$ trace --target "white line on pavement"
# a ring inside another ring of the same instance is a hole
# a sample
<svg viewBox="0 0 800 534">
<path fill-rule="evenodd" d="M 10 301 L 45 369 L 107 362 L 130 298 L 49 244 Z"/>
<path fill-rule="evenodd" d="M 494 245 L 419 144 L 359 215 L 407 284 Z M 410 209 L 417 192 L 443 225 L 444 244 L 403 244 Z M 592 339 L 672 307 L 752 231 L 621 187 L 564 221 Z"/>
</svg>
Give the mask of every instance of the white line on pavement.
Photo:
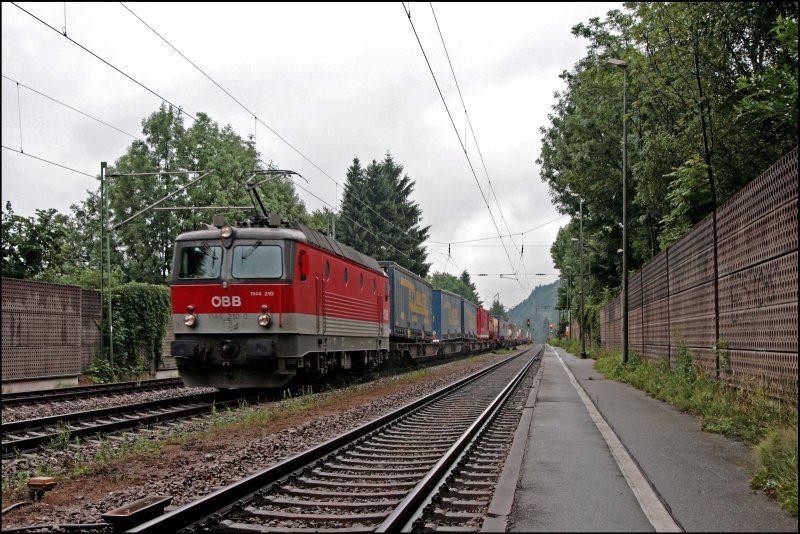
<svg viewBox="0 0 800 534">
<path fill-rule="evenodd" d="M 682 529 L 678 526 L 634 462 L 619 439 L 592 402 L 561 357 L 549 344 L 547 348 L 552 351 L 558 359 L 584 404 L 591 417 L 607 444 L 622 473 L 635 496 L 643 512 L 657 532 L 682 532 Z"/>
</svg>

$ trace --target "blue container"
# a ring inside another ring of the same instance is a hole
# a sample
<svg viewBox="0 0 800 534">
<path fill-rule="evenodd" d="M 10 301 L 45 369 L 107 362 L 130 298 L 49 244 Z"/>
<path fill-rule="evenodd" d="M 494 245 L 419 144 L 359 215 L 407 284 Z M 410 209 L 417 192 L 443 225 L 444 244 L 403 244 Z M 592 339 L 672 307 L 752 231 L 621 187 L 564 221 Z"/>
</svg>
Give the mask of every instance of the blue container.
<svg viewBox="0 0 800 534">
<path fill-rule="evenodd" d="M 390 320 L 392 336 L 412 340 L 424 339 L 428 340 L 432 339 L 433 326 L 432 287 L 428 282 L 397 264 L 389 261 L 380 261 L 380 265 L 389 277 L 390 289 Z"/>
<path fill-rule="evenodd" d="M 477 339 L 477 305 L 462 298 L 462 303 L 461 307 L 462 311 L 462 337 L 465 339 Z"/>
<path fill-rule="evenodd" d="M 445 340 L 460 339 L 462 336 L 462 297 L 453 293 L 440 289 L 433 289 L 433 309 L 434 315 L 433 328 L 440 340 Z"/>
</svg>

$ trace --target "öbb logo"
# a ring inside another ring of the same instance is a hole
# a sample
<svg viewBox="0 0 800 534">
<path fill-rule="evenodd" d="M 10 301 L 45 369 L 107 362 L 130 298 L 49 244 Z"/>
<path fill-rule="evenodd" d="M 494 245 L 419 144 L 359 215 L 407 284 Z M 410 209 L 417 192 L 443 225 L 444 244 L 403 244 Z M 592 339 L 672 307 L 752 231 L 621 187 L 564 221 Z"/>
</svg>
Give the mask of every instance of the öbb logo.
<svg viewBox="0 0 800 534">
<path fill-rule="evenodd" d="M 214 296 L 211 300 L 212 306 L 216 308 L 223 307 L 237 307 L 241 306 L 241 296 Z"/>
</svg>

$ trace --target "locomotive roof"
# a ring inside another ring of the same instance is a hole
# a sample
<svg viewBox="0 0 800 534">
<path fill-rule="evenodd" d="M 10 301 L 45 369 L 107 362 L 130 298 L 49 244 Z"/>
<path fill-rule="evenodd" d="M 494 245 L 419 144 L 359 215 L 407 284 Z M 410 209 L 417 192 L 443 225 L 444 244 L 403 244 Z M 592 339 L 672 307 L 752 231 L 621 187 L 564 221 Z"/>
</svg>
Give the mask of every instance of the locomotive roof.
<svg viewBox="0 0 800 534">
<path fill-rule="evenodd" d="M 374 258 L 363 254 L 351 247 L 335 240 L 320 232 L 312 229 L 300 223 L 291 223 L 290 227 L 235 227 L 237 238 L 254 239 L 288 239 L 305 242 L 375 271 L 383 273 L 383 269 Z M 177 237 L 175 241 L 198 240 L 216 240 L 220 238 L 220 230 L 212 226 L 211 228 L 183 233 Z"/>
<path fill-rule="evenodd" d="M 296 228 L 303 233 L 307 242 L 325 250 L 332 252 L 338 256 L 343 257 L 378 272 L 384 272 L 376 259 L 359 252 L 355 249 L 331 238 L 321 232 L 312 229 L 300 223 L 292 223 L 292 228 Z"/>
</svg>

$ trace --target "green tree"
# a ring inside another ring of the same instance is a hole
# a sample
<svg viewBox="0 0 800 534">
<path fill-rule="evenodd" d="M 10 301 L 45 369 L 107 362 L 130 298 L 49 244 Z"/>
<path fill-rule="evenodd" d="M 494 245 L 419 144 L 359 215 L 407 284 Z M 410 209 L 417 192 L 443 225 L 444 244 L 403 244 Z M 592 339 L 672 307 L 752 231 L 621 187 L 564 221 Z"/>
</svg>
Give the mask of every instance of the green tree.
<svg viewBox="0 0 800 534">
<path fill-rule="evenodd" d="M 355 157 L 351 166 L 347 170 L 341 205 L 341 211 L 338 218 L 337 238 L 365 254 L 375 256 L 382 260 L 383 254 L 380 247 L 384 245 L 378 241 L 378 236 L 374 234 L 374 224 L 369 214 L 367 198 L 361 198 L 368 195 L 366 171 L 361 165 L 360 159 Z"/>
<path fill-rule="evenodd" d="M 540 332 L 534 332 L 532 337 L 538 340 L 543 337 L 545 342 L 550 335 L 550 330 L 549 326 L 551 322 L 549 318 L 545 317 L 542 321 L 541 328 Z"/>
<path fill-rule="evenodd" d="M 69 259 L 65 254 L 69 233 L 67 216 L 59 213 L 54 209 L 36 210 L 36 217 L 23 217 L 14 213 L 10 202 L 6 202 L 0 225 L 2 229 L 2 275 L 6 277 L 25 279 L 32 279 L 53 282 L 62 273 Z"/>
<path fill-rule="evenodd" d="M 704 3 L 664 2 L 630 2 L 624 8 L 574 26 L 573 33 L 590 41 L 585 56 L 561 75 L 568 87 L 557 95 L 548 127 L 542 128 L 541 175 L 558 210 L 577 219 L 581 199 L 584 203 L 584 239 L 592 268 L 591 286 L 599 296 L 603 288 L 616 287 L 621 277 L 621 263 L 615 251 L 622 247 L 622 117 L 623 73 L 607 66 L 607 58 L 618 58 L 627 61 L 628 189 L 629 267 L 634 271 L 791 149 L 797 144 L 796 82 L 797 76 L 796 2 L 726 2 Z M 569 244 L 578 235 L 576 224 L 563 228 L 551 251 L 557 267 L 578 266 Z"/>
<path fill-rule="evenodd" d="M 735 107 L 738 114 L 737 121 L 770 132 L 781 132 L 780 137 L 787 138 L 794 136 L 795 144 L 797 140 L 798 90 L 798 28 L 796 12 L 794 16 L 778 15 L 775 25 L 772 29 L 777 45 L 776 56 L 784 56 L 784 61 L 772 62 L 765 68 L 743 75 L 737 79 L 737 87 L 743 98 Z"/>
<path fill-rule="evenodd" d="M 460 276 L 459 280 L 463 285 L 470 296 L 470 300 L 480 306 L 483 304 L 482 300 L 479 298 L 476 286 L 471 280 L 470 276 L 467 270 L 465 269 Z"/>
<path fill-rule="evenodd" d="M 333 237 L 333 231 L 338 220 L 337 214 L 326 206 L 321 209 L 315 210 L 309 215 L 304 222 L 311 228 L 322 232 Z"/>
<path fill-rule="evenodd" d="M 508 313 L 505 307 L 499 300 L 499 298 L 495 298 L 493 302 L 491 307 L 489 311 L 490 315 L 498 316 L 504 320 L 508 320 Z"/>
<path fill-rule="evenodd" d="M 79 286 L 86 289 L 101 289 L 101 278 L 109 275 L 105 270 L 105 255 L 108 251 L 104 247 L 105 243 L 101 241 L 101 234 L 100 201 L 98 192 L 87 191 L 87 198 L 79 203 L 70 206 L 70 213 L 67 224 L 69 237 L 64 244 L 65 256 L 69 258 L 56 281 L 63 284 Z M 117 257 L 112 263 L 111 287 L 123 283 L 125 276 L 120 265 L 119 256 L 113 248 L 110 252 Z M 101 269 L 100 261 L 102 257 L 104 264 Z"/>
<path fill-rule="evenodd" d="M 667 198 L 672 210 L 662 218 L 663 229 L 658 240 L 662 249 L 666 248 L 688 231 L 697 223 L 701 221 L 712 208 L 711 203 L 710 186 L 707 180 L 706 165 L 695 156 L 673 172 L 664 176 L 671 178 Z"/>
<path fill-rule="evenodd" d="M 533 339 L 537 342 L 545 342 L 549 333 L 549 324 L 554 321 L 550 318 L 555 314 L 556 300 L 559 282 L 556 281 L 550 284 L 536 287 L 525 300 L 508 310 L 508 320 L 527 329 L 527 320 L 530 320 Z"/>
<path fill-rule="evenodd" d="M 341 210 L 337 225 L 337 238 L 363 253 L 381 260 L 391 260 L 425 278 L 431 264 L 425 263 L 426 253 L 422 244 L 428 237 L 429 226 L 420 227 L 422 213 L 417 203 L 409 199 L 414 189 L 414 183 L 408 176 L 403 174 L 403 166 L 395 162 L 388 152 L 382 162 L 373 160 L 366 168 L 362 167 L 359 159 L 355 157 L 347 172 Z"/>
<path fill-rule="evenodd" d="M 197 119 L 189 128 L 185 128 L 181 111 L 162 104 L 159 110 L 142 121 L 144 141 L 136 140 L 109 170 L 109 174 L 121 174 L 108 179 L 111 224 L 120 225 L 112 234 L 112 259 L 123 266 L 128 280 L 162 285 L 170 270 L 174 238 L 180 233 L 200 227 L 211 219 L 207 211 L 195 210 L 168 211 L 151 209 L 122 224 L 137 212 L 185 186 L 198 177 L 187 174 L 183 171 L 214 171 L 209 175 L 163 203 L 158 207 L 252 206 L 252 199 L 245 185 L 250 172 L 267 168 L 251 144 L 245 141 L 229 126 L 221 127 L 204 113 L 197 113 Z M 305 220 L 307 216 L 304 205 L 295 192 L 291 179 L 278 177 L 259 186 L 258 190 L 267 210 L 279 213 L 287 220 Z M 231 222 L 244 219 L 247 214 L 237 209 L 222 209 L 218 212 Z M 160 173 L 147 175 L 137 173 Z"/>
</svg>

